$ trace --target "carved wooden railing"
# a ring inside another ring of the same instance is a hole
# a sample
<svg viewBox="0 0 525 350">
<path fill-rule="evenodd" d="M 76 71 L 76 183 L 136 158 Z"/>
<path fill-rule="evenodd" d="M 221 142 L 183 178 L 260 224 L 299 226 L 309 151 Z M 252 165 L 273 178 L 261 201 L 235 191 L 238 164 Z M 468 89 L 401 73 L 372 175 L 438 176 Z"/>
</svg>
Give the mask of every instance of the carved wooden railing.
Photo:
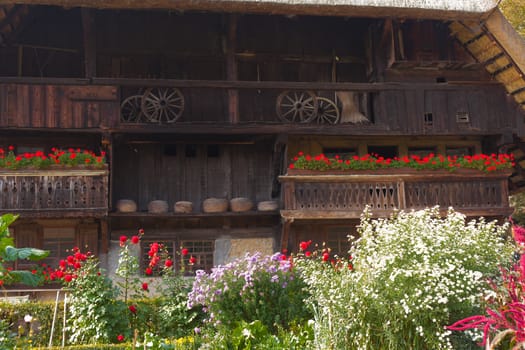
<svg viewBox="0 0 525 350">
<path fill-rule="evenodd" d="M 302 175 L 288 175 L 279 177 L 283 187 L 284 207 L 280 214 L 286 219 L 345 218 L 359 218 L 367 205 L 374 216 L 381 217 L 390 215 L 395 209 L 420 209 L 438 205 L 444 212 L 450 207 L 471 216 L 495 216 L 508 215 L 512 212 L 508 199 L 508 172 L 485 173 L 471 170 L 451 172 L 443 171 L 424 171 L 393 169 L 383 169 L 383 171 L 343 173 L 337 175 L 322 173 L 304 175 L 309 172 L 304 170 Z"/>
<path fill-rule="evenodd" d="M 16 170 L 0 170 L 0 212 L 4 213 L 8 212 L 19 214 L 24 217 L 99 217 L 107 215 L 108 207 L 108 169 L 67 169 L 33 170 L 26 169 Z"/>
</svg>

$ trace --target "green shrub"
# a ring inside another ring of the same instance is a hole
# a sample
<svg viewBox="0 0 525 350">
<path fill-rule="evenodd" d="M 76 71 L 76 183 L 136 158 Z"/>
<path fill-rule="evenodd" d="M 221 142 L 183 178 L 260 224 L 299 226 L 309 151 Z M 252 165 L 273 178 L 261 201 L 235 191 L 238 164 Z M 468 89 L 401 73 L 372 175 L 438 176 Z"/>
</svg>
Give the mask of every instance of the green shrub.
<svg viewBox="0 0 525 350">
<path fill-rule="evenodd" d="M 55 305 L 53 302 L 29 302 L 14 304 L 0 302 L 0 320 L 3 320 L 12 327 L 9 328 L 18 335 L 18 326 L 25 326 L 24 319 L 25 315 L 32 315 L 33 332 L 30 338 L 34 346 L 46 346 L 49 340 Z M 54 344 L 59 346 L 62 333 L 63 304 L 59 303 L 57 314 L 57 319 L 54 332 Z M 26 338 L 27 332 L 24 336 Z"/>
</svg>

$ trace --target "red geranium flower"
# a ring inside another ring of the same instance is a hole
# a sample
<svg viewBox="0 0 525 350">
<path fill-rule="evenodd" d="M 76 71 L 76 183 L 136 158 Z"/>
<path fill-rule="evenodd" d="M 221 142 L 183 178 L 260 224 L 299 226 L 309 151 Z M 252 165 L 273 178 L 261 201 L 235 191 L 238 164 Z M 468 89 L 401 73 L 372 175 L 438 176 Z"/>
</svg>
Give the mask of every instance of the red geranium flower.
<svg viewBox="0 0 525 350">
<path fill-rule="evenodd" d="M 322 260 L 325 262 L 329 260 L 330 254 L 328 252 L 324 252 L 322 255 Z"/>
<path fill-rule="evenodd" d="M 146 291 L 148 290 L 148 283 L 144 282 L 143 284 L 142 282 L 142 289 Z"/>
<path fill-rule="evenodd" d="M 153 272 L 153 270 L 149 267 L 145 269 L 146 276 L 147 275 L 151 275 Z"/>
<path fill-rule="evenodd" d="M 189 259 L 189 264 L 192 265 L 196 263 L 196 258 L 193 256 L 192 255 Z"/>
<path fill-rule="evenodd" d="M 137 310 L 135 305 L 130 305 L 129 308 L 130 312 L 133 312 L 131 313 L 136 314 Z"/>
<path fill-rule="evenodd" d="M 188 255 L 189 252 L 187 248 L 183 248 L 181 251 L 181 254 L 184 256 Z"/>
<path fill-rule="evenodd" d="M 117 337 L 117 340 L 120 342 L 124 341 L 125 337 L 121 334 L 120 333 Z"/>
<path fill-rule="evenodd" d="M 123 235 L 121 236 L 120 237 L 120 241 L 121 245 L 125 244 L 128 238 L 126 237 L 128 236 Z"/>
<path fill-rule="evenodd" d="M 165 267 L 169 267 L 168 268 L 173 266 L 173 261 L 169 259 L 168 258 L 165 262 Z"/>
<path fill-rule="evenodd" d="M 140 238 L 139 237 L 135 235 L 136 236 L 132 236 L 131 240 L 132 244 L 138 244 L 140 240 Z"/>
</svg>

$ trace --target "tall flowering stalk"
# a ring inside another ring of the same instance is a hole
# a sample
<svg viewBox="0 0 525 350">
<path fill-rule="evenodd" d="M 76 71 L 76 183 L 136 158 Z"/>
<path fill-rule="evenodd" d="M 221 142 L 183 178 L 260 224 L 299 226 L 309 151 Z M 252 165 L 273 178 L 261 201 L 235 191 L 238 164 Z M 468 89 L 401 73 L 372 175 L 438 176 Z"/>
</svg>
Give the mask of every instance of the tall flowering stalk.
<svg viewBox="0 0 525 350">
<path fill-rule="evenodd" d="M 410 168 L 422 170 L 423 169 L 445 169 L 451 171 L 461 168 L 471 169 L 475 169 L 486 172 L 491 172 L 511 168 L 515 165 L 513 154 L 478 154 L 471 156 L 446 156 L 432 153 L 423 157 L 417 155 L 389 158 L 369 154 L 362 156 L 354 156 L 348 159 L 344 159 L 338 156 L 331 158 L 327 157 L 323 154 L 312 156 L 299 151 L 298 155 L 293 158 L 293 162 L 289 166 L 290 169 L 323 170 L 372 170 L 386 168 Z"/>
<path fill-rule="evenodd" d="M 120 238 L 120 248 L 118 266 L 115 272 L 117 276 L 121 278 L 117 283 L 124 295 L 124 302 L 127 304 L 129 293 L 133 291 L 132 297 L 139 298 L 144 296 L 145 289 L 140 287 L 141 283 L 137 275 L 140 266 L 139 265 L 138 257 L 136 255 L 138 249 L 133 249 L 133 247 L 139 247 L 140 240 L 144 233 L 144 232 L 141 228 L 136 235 L 129 238 L 123 234 Z M 137 312 L 131 312 L 135 314 Z"/>
<path fill-rule="evenodd" d="M 519 261 L 515 263 L 509 268 L 501 267 L 501 280 L 491 280 L 489 283 L 492 290 L 487 296 L 488 307 L 485 315 L 475 315 L 458 321 L 448 327 L 448 329 L 458 331 L 464 331 L 474 329 L 483 330 L 483 336 L 482 345 L 489 349 L 493 349 L 506 339 L 510 339 L 510 346 L 514 349 L 525 349 L 525 232 L 525 228 L 514 224 L 513 229 L 513 236 L 518 250 L 521 254 Z"/>
</svg>

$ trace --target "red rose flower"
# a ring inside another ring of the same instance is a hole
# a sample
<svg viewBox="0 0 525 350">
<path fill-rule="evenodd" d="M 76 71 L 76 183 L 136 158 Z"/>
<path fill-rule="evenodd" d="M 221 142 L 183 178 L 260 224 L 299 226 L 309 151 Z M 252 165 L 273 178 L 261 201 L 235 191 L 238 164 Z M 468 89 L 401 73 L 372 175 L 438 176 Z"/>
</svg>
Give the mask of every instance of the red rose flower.
<svg viewBox="0 0 525 350">
<path fill-rule="evenodd" d="M 117 337 L 117 340 L 120 342 L 124 341 L 125 337 L 121 334 L 120 333 Z"/>
<path fill-rule="evenodd" d="M 72 275 L 68 274 L 67 273 L 64 277 L 64 280 L 67 282 L 71 282 L 73 278 Z"/>
<path fill-rule="evenodd" d="M 173 264 L 172 260 L 168 259 L 165 261 L 165 267 L 169 267 L 168 268 L 173 266 Z"/>
<path fill-rule="evenodd" d="M 181 254 L 184 256 L 188 255 L 189 252 L 187 248 L 183 248 L 181 251 Z"/>
<path fill-rule="evenodd" d="M 127 241 L 128 237 L 127 239 L 127 236 L 123 235 L 121 236 L 120 237 L 120 243 L 123 244 Z"/>
<path fill-rule="evenodd" d="M 147 275 L 151 275 L 153 272 L 153 270 L 149 267 L 145 269 L 146 276 Z"/>
<path fill-rule="evenodd" d="M 311 256 L 311 252 L 310 251 L 306 251 L 305 254 L 306 257 L 310 257 Z"/>
<path fill-rule="evenodd" d="M 189 264 L 190 264 L 192 265 L 196 263 L 196 258 L 192 256 L 189 258 Z"/>
<path fill-rule="evenodd" d="M 322 260 L 325 262 L 328 261 L 330 256 L 328 252 L 324 252 L 322 256 Z"/>
<path fill-rule="evenodd" d="M 56 276 L 57 278 L 61 278 L 65 275 L 64 274 L 62 270 L 57 270 L 56 272 Z"/>
<path fill-rule="evenodd" d="M 132 244 L 138 244 L 140 240 L 138 236 L 132 236 L 131 240 Z"/>
<path fill-rule="evenodd" d="M 146 282 L 142 283 L 142 289 L 146 291 L 148 291 L 148 283 L 144 283 Z"/>
<path fill-rule="evenodd" d="M 130 312 L 133 312 L 131 313 L 136 314 L 137 310 L 135 306 L 134 305 L 130 305 L 129 308 Z"/>
<path fill-rule="evenodd" d="M 304 251 L 307 250 L 310 245 L 311 245 L 312 241 L 310 240 L 308 241 L 304 241 L 300 242 L 300 249 Z"/>
</svg>

